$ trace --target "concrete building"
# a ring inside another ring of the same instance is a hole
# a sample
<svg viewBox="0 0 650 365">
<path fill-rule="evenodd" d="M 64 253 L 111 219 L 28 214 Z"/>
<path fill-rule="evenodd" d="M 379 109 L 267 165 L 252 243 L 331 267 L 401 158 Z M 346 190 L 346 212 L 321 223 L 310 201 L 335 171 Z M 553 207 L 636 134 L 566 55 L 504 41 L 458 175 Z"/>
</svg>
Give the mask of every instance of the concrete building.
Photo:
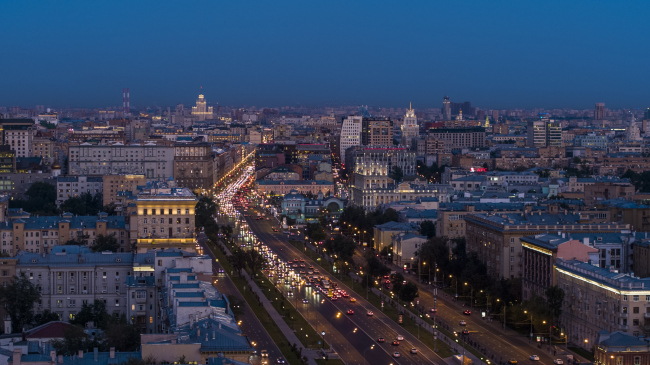
<svg viewBox="0 0 650 365">
<path fill-rule="evenodd" d="M 388 118 L 376 118 L 364 117 L 362 121 L 361 144 L 365 146 L 383 146 L 392 145 L 393 141 L 393 122 Z"/>
<path fill-rule="evenodd" d="M 373 227 L 374 239 L 374 246 L 377 251 L 381 251 L 384 247 L 393 245 L 393 237 L 401 234 L 412 233 L 416 234 L 419 233 L 419 225 L 410 223 L 392 222 L 389 222 Z M 372 242 L 369 246 L 373 247 Z"/>
<path fill-rule="evenodd" d="M 144 186 L 147 182 L 145 175 L 104 175 L 102 178 L 102 182 L 103 204 L 106 205 L 118 202 L 118 192 L 123 192 L 127 191 L 137 195 L 138 186 Z"/>
<path fill-rule="evenodd" d="M 212 155 L 212 146 L 208 143 L 174 144 L 174 162 L 173 175 L 177 183 L 181 187 L 186 187 L 192 190 L 211 190 L 216 182 L 214 170 L 215 168 L 214 159 Z"/>
<path fill-rule="evenodd" d="M 145 175 L 148 181 L 166 179 L 174 174 L 174 148 L 164 143 L 148 142 L 144 144 L 130 144 L 126 145 L 118 143 L 105 145 L 93 145 L 86 143 L 69 145 L 69 175 L 103 175 L 136 174 Z"/>
<path fill-rule="evenodd" d="M 97 194 L 103 195 L 103 180 L 101 176 L 97 177 L 81 176 L 58 176 L 56 180 L 57 198 L 56 203 L 58 207 L 65 201 L 71 197 L 78 197 L 85 193 L 90 193 L 93 197 Z"/>
<path fill-rule="evenodd" d="M 427 237 L 412 233 L 401 233 L 392 236 L 392 257 L 393 261 L 396 265 L 405 269 L 412 269 L 417 267 L 417 257 L 416 253 L 423 243 L 427 242 Z"/>
<path fill-rule="evenodd" d="M 404 117 L 403 125 L 401 127 L 401 144 L 410 149 L 415 143 L 414 141 L 419 137 L 419 127 L 415 113 L 415 112 L 410 105 Z"/>
<path fill-rule="evenodd" d="M 594 120 L 599 121 L 605 120 L 606 116 L 605 105 L 605 103 L 597 103 L 595 104 L 594 115 Z"/>
<path fill-rule="evenodd" d="M 34 121 L 30 119 L 0 119 L 0 126 L 2 129 L 2 144 L 9 145 L 15 152 L 16 157 L 31 157 L 33 154 L 33 149 Z"/>
<path fill-rule="evenodd" d="M 2 252 L 13 257 L 22 251 L 40 254 L 49 252 L 58 245 L 62 245 L 71 240 L 90 245 L 94 244 L 97 236 L 102 235 L 111 235 L 115 237 L 120 245 L 119 251 L 124 252 L 130 250 L 125 222 L 125 217 L 119 216 L 107 216 L 104 212 L 96 216 L 74 216 L 69 213 L 65 213 L 60 216 L 24 217 L 0 223 L 0 233 L 2 237 Z"/>
<path fill-rule="evenodd" d="M 299 193 L 310 193 L 316 195 L 320 192 L 324 194 L 330 193 L 334 193 L 335 186 L 333 182 L 321 180 L 276 181 L 268 180 L 259 180 L 254 184 L 258 194 L 264 195 L 271 194 L 283 196 L 290 193 L 293 189 Z"/>
<path fill-rule="evenodd" d="M 574 146 L 581 147 L 600 149 L 607 149 L 607 140 L 608 142 L 607 136 L 601 135 L 597 135 L 594 133 L 590 133 L 585 135 L 577 135 L 573 138 L 573 142 Z"/>
<path fill-rule="evenodd" d="M 350 116 L 343 120 L 342 128 L 341 129 L 339 147 L 340 145 L 340 159 L 344 164 L 347 149 L 354 146 L 361 146 L 362 122 L 363 117 L 359 116 Z"/>
<path fill-rule="evenodd" d="M 587 233 L 592 232 L 615 232 L 623 230 L 629 230 L 629 225 L 610 223 L 605 219 L 589 219 L 589 214 L 571 212 L 558 213 L 555 206 L 549 213 L 535 212 L 525 213 L 489 214 L 474 214 L 465 216 L 467 251 L 477 253 L 479 258 L 487 265 L 488 275 L 495 279 L 520 277 L 522 274 L 521 237 L 551 232 Z"/>
<path fill-rule="evenodd" d="M 636 337 L 644 334 L 644 329 L 650 308 L 650 279 L 646 278 L 642 279 L 625 274 L 621 274 L 614 270 L 600 268 L 585 262 L 574 260 L 564 260 L 558 259 L 555 264 L 557 284 L 565 293 L 562 311 L 560 319 L 569 342 L 589 350 L 597 343 L 601 331 L 615 332 L 620 331 Z"/>
<path fill-rule="evenodd" d="M 543 120 L 528 121 L 527 126 L 527 137 L 526 141 L 528 147 L 562 147 L 562 129 L 560 123 L 552 120 L 542 119 Z"/>
<path fill-rule="evenodd" d="M 41 288 L 41 301 L 34 303 L 35 313 L 41 313 L 46 309 L 58 315 L 61 320 L 69 320 L 74 318 L 84 304 L 92 304 L 95 299 L 105 301 L 107 312 L 111 315 L 127 314 L 127 304 L 128 292 L 125 283 L 128 277 L 133 275 L 135 268 L 153 267 L 154 254 L 114 253 L 107 252 L 93 253 L 87 248 L 78 246 L 55 246 L 50 254 L 23 252 L 19 253 L 16 271 L 18 275 L 24 273 L 30 281 Z"/>
<path fill-rule="evenodd" d="M 137 248 L 138 252 L 145 252 L 150 249 L 157 249 L 176 248 L 192 252 L 196 250 L 195 233 L 195 209 L 198 199 L 188 188 L 177 187 L 173 179 L 166 182 L 150 182 L 146 186 L 127 207 L 127 215 L 129 219 L 129 237 L 132 245 Z"/>
<path fill-rule="evenodd" d="M 594 357 L 597 364 L 608 365 L 625 365 L 650 364 L 650 345 L 647 339 L 638 336 L 634 336 L 624 332 L 618 331 L 611 333 L 607 331 L 601 331 L 598 335 L 598 340 L 594 347 Z"/>
<path fill-rule="evenodd" d="M 485 147 L 485 129 L 480 127 L 472 127 L 470 128 L 439 128 L 430 130 L 428 134 L 428 138 L 435 139 L 443 141 L 446 149 L 450 150 L 468 148 Z"/>
<path fill-rule="evenodd" d="M 203 94 L 200 94 L 196 102 L 196 106 L 192 106 L 192 117 L 198 121 L 202 121 L 209 120 L 213 118 L 213 107 L 207 106 L 207 102 Z"/>
<path fill-rule="evenodd" d="M 49 164 L 54 162 L 56 141 L 52 138 L 46 137 L 34 137 L 32 141 L 32 153 L 30 157 L 42 157 L 45 163 Z"/>
</svg>

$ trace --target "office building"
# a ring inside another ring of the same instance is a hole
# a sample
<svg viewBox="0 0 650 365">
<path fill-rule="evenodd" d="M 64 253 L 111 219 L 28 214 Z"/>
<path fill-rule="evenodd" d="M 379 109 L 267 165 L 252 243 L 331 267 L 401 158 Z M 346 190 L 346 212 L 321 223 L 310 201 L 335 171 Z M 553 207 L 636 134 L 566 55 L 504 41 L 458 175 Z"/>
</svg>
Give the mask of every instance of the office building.
<svg viewBox="0 0 650 365">
<path fill-rule="evenodd" d="M 343 163 L 345 160 L 346 150 L 351 147 L 361 145 L 362 121 L 363 118 L 360 116 L 350 116 L 345 119 L 344 118 L 341 130 L 340 141 L 340 159 Z"/>
<path fill-rule="evenodd" d="M 606 115 L 605 112 L 605 103 L 597 103 L 595 104 L 594 115 L 594 120 L 599 120 L 597 121 L 604 120 L 605 120 Z"/>
<path fill-rule="evenodd" d="M 130 192 L 135 195 L 137 194 L 138 186 L 144 186 L 147 182 L 145 175 L 104 175 L 102 178 L 103 205 L 108 205 L 112 203 L 114 204 L 118 202 L 118 192 Z"/>
<path fill-rule="evenodd" d="M 560 123 L 552 120 L 542 119 L 543 120 L 528 121 L 527 126 L 527 147 L 562 147 L 562 129 Z"/>
<path fill-rule="evenodd" d="M 451 103 L 448 96 L 443 97 L 443 105 L 441 111 L 444 120 L 451 120 L 452 116 L 451 109 Z"/>
<path fill-rule="evenodd" d="M 393 145 L 393 122 L 388 118 L 384 118 L 364 117 L 362 120 L 361 144 L 365 146 L 378 146 Z"/>
<path fill-rule="evenodd" d="M 31 119 L 0 119 L 0 128 L 2 128 L 2 138 L 3 144 L 8 145 L 15 151 L 16 157 L 31 157 L 33 153 L 32 149 L 34 130 L 34 121 Z"/>
</svg>

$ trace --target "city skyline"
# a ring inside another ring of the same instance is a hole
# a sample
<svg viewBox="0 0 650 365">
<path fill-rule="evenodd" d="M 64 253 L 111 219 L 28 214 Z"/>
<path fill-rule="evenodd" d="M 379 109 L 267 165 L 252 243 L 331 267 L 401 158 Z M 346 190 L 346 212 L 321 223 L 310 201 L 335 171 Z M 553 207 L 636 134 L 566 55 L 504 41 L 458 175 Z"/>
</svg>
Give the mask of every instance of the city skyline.
<svg viewBox="0 0 650 365">
<path fill-rule="evenodd" d="M 139 2 L 126 9 L 122 3 L 56 5 L 45 2 L 0 4 L 0 9 L 6 16 L 0 29 L 6 36 L 0 44 L 9 51 L 0 64 L 6 71 L 0 104 L 26 106 L 41 104 L 56 107 L 92 108 L 120 104 L 122 88 L 130 87 L 133 108 L 168 106 L 191 102 L 201 87 L 211 105 L 325 106 L 334 105 L 377 105 L 401 107 L 411 100 L 416 108 L 436 108 L 445 94 L 460 102 L 468 100 L 478 107 L 495 109 L 566 108 L 586 109 L 601 101 L 611 108 L 645 108 L 647 97 L 645 64 L 649 51 L 641 45 L 648 34 L 643 19 L 650 5 L 641 1 L 621 3 L 595 2 L 524 4 L 509 1 L 498 6 L 471 1 L 463 3 L 416 3 L 397 6 L 390 2 L 322 4 L 288 3 L 281 7 L 263 3 L 253 5 L 198 2 L 189 7 L 184 4 Z"/>
</svg>

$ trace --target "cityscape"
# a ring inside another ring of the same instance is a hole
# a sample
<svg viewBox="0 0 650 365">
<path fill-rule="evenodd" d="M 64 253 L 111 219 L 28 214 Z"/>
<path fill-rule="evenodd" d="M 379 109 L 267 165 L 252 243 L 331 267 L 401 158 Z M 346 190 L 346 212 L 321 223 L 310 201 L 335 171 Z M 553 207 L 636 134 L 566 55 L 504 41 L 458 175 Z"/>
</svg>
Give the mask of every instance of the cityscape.
<svg viewBox="0 0 650 365">
<path fill-rule="evenodd" d="M 201 1 L 193 5 L 164 1 L 159 4 L 59 4 L 37 1 L 32 4 L 0 4 L 2 34 L 4 85 L 0 90 L 0 365 L 304 365 L 552 365 L 650 365 L 650 105 L 647 82 L 644 18 L 650 3 L 497 4 L 489 7 L 482 2 L 389 4 L 231 4 Z M 627 50 L 583 56 L 596 45 Z"/>
</svg>

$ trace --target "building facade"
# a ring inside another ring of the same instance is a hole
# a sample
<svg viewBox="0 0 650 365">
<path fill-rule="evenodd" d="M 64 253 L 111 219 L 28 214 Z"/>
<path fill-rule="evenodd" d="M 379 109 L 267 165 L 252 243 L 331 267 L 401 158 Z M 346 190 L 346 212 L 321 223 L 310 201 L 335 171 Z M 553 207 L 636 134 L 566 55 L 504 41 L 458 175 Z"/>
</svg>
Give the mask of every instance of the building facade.
<svg viewBox="0 0 650 365">
<path fill-rule="evenodd" d="M 216 182 L 214 170 L 215 168 L 214 159 L 212 155 L 212 148 L 210 144 L 206 143 L 200 143 L 198 144 L 178 144 L 174 145 L 174 176 L 179 186 L 188 188 L 192 190 L 199 189 L 210 190 Z"/>
<path fill-rule="evenodd" d="M 78 197 L 85 193 L 90 193 L 93 197 L 97 194 L 103 195 L 103 181 L 102 177 L 76 176 L 58 176 L 56 181 L 57 195 L 56 205 L 60 206 L 63 202 L 72 197 Z"/>
<path fill-rule="evenodd" d="M 350 116 L 343 120 L 342 128 L 341 129 L 339 147 L 340 145 L 340 159 L 343 163 L 345 160 L 346 152 L 348 148 L 361 145 L 362 123 L 362 116 Z"/>
<path fill-rule="evenodd" d="M 166 179 L 174 174 L 174 148 L 163 144 L 148 143 L 144 144 L 132 144 L 126 145 L 117 143 L 108 145 L 74 144 L 69 145 L 69 175 L 104 175 L 137 174 L 145 175 L 148 181 Z"/>
</svg>

